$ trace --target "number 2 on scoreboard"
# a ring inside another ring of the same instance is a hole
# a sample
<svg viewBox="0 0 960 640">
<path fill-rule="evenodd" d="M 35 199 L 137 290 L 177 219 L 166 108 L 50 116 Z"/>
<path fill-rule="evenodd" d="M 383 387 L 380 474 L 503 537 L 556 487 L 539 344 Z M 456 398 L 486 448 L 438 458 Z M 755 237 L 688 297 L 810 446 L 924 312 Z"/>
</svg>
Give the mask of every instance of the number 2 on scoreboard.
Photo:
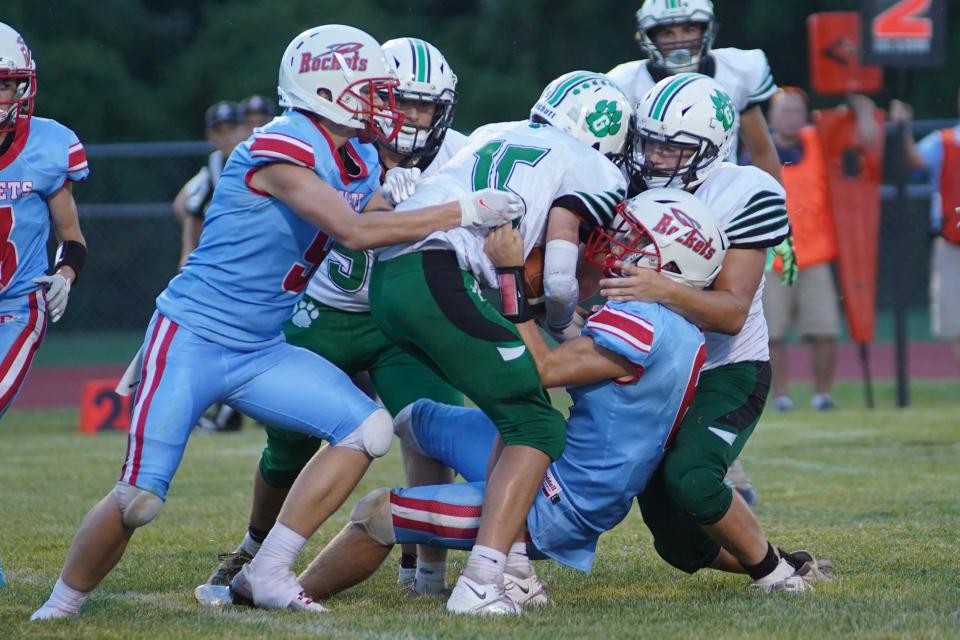
<svg viewBox="0 0 960 640">
<path fill-rule="evenodd" d="M 924 15 L 930 8 L 932 0 L 900 0 L 873 18 L 872 31 L 875 38 L 905 38 L 928 39 L 933 36 L 933 27 L 932 20 Z"/>
</svg>

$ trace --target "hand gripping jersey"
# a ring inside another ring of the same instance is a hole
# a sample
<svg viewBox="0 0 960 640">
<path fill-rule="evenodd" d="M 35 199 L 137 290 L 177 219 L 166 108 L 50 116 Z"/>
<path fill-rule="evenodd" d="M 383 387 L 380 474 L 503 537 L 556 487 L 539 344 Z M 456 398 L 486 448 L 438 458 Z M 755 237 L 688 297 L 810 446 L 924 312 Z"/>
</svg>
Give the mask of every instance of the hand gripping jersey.
<svg viewBox="0 0 960 640">
<path fill-rule="evenodd" d="M 518 225 L 524 242 L 525 256 L 543 240 L 550 208 L 559 205 L 577 214 L 588 228 L 611 221 L 617 204 L 625 197 L 626 183 L 621 171 L 601 153 L 552 126 L 519 121 L 491 124 L 477 129 L 468 139 L 465 146 L 435 175 L 419 184 L 415 195 L 397 207 L 399 211 L 454 201 L 470 192 L 492 187 L 516 193 L 524 200 L 525 211 Z M 397 245 L 378 252 L 378 259 L 384 260 L 423 248 L 442 248 L 455 250 L 460 268 L 470 272 L 488 286 L 497 288 L 495 270 L 483 250 L 483 239 L 490 230 L 459 228 L 432 234 L 424 240 L 411 245 Z"/>
<path fill-rule="evenodd" d="M 370 273 L 374 260 L 373 250 L 361 251 L 350 250 L 340 245 L 335 245 L 307 286 L 307 295 L 331 307 L 348 312 L 369 312 L 368 286 Z M 456 131 L 448 129 L 441 146 L 421 175 L 422 180 L 438 173 L 443 166 L 465 145 L 467 137 Z"/>
<path fill-rule="evenodd" d="M 592 337 L 598 345 L 626 358 L 636 366 L 637 376 L 629 382 L 607 381 L 568 389 L 574 401 L 568 422 L 567 445 L 561 457 L 551 465 L 527 517 L 527 531 L 538 552 L 573 568 L 588 572 L 592 565 L 599 536 L 622 521 L 660 463 L 692 399 L 706 352 L 701 331 L 676 313 L 656 303 L 610 302 L 588 320 L 580 335 Z M 414 405 L 414 446 L 428 456 L 454 468 L 469 482 L 394 490 L 391 496 L 392 515 L 398 542 L 432 543 L 455 548 L 470 548 L 479 523 L 487 463 L 496 433 L 493 423 L 478 410 L 421 401 Z"/>
<path fill-rule="evenodd" d="M 748 109 L 769 99 L 777 90 L 767 59 L 763 51 L 757 49 L 745 50 L 734 48 L 712 49 L 701 64 L 700 73 L 713 77 L 731 98 L 738 112 L 742 113 Z M 618 84 L 634 105 L 639 104 L 643 97 L 657 82 L 665 77 L 658 68 L 651 69 L 650 60 L 639 60 L 620 64 L 606 74 Z M 733 147 L 727 159 L 734 162 L 737 156 L 737 139 L 735 135 Z"/>
<path fill-rule="evenodd" d="M 74 132 L 53 120 L 37 117 L 33 117 L 20 126 L 11 145 L 0 158 L 0 242 L 0 299 L 8 299 L 27 294 L 40 288 L 32 279 L 45 274 L 49 267 L 47 244 L 51 228 L 47 199 L 59 190 L 67 180 L 75 182 L 86 179 L 89 171 L 84 149 Z"/>
<path fill-rule="evenodd" d="M 351 140 L 337 153 L 327 135 L 312 119 L 290 109 L 238 146 L 229 158 L 206 213 L 199 246 L 157 300 L 157 308 L 165 317 L 213 342 L 239 350 L 258 349 L 284 341 L 282 328 L 307 284 L 334 241 L 279 200 L 249 187 L 249 180 L 257 169 L 274 162 L 287 162 L 313 169 L 328 185 L 337 190 L 354 210 L 361 212 L 379 185 L 380 169 L 375 146 Z"/>
<path fill-rule="evenodd" d="M 707 204 L 729 240 L 731 249 L 767 248 L 778 245 L 790 232 L 786 209 L 785 193 L 781 184 L 762 170 L 749 166 L 739 166 L 729 163 L 724 163 L 703 182 L 693 194 Z M 761 279 L 743 328 L 734 336 L 710 332 L 705 333 L 709 357 L 704 369 L 712 369 L 725 364 L 744 361 L 769 361 L 767 328 L 761 302 L 764 280 Z"/>
</svg>

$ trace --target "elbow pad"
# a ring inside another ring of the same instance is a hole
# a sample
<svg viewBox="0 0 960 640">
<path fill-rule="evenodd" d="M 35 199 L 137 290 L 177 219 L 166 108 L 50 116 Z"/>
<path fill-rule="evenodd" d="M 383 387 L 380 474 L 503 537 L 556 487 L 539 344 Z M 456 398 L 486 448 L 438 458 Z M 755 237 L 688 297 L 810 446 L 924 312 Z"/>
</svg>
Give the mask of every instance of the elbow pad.
<svg viewBox="0 0 960 640">
<path fill-rule="evenodd" d="M 546 246 L 543 282 L 544 288 L 547 323 L 549 327 L 561 329 L 569 325 L 573 318 L 579 297 L 579 289 L 576 272 L 579 249 L 578 245 L 565 240 L 550 240 Z"/>
</svg>

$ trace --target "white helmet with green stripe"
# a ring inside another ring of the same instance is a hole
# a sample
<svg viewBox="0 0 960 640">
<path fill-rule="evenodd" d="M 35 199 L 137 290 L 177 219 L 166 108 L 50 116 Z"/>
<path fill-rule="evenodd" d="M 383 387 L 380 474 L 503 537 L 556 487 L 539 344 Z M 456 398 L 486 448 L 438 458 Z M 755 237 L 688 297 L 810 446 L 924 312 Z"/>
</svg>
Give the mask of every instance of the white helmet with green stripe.
<svg viewBox="0 0 960 640">
<path fill-rule="evenodd" d="M 617 163 L 626 157 L 631 119 L 633 110 L 628 99 L 615 83 L 603 74 L 585 71 L 574 71 L 561 76 L 549 84 L 531 110 L 530 119 L 534 122 L 544 122 L 565 131 L 582 142 L 596 149 Z"/>
<path fill-rule="evenodd" d="M 638 43 L 651 60 L 670 74 L 697 70 L 701 59 L 709 52 L 716 34 L 717 25 L 711 0 L 646 0 L 636 14 L 637 26 L 636 38 Z M 652 34 L 657 28 L 689 23 L 700 24 L 704 27 L 699 41 L 695 40 L 673 42 L 662 49 L 657 45 Z"/>
<path fill-rule="evenodd" d="M 689 189 L 699 184 L 718 168 L 728 155 L 735 140 L 738 114 L 729 95 L 710 77 L 692 72 L 666 77 L 647 92 L 637 107 L 635 125 L 638 144 L 628 163 L 633 178 L 641 178 L 648 187 L 673 187 Z M 675 158 L 667 163 L 664 158 Z"/>
<path fill-rule="evenodd" d="M 388 59 L 396 66 L 400 84 L 395 93 L 398 100 L 413 101 L 436 104 L 436 109 L 431 124 L 425 128 L 405 123 L 392 144 L 394 151 L 405 156 L 416 157 L 433 155 L 438 151 L 451 124 L 458 99 L 457 88 L 457 77 L 441 52 L 433 45 L 421 39 L 409 37 L 402 37 L 385 42 L 381 46 Z"/>
</svg>

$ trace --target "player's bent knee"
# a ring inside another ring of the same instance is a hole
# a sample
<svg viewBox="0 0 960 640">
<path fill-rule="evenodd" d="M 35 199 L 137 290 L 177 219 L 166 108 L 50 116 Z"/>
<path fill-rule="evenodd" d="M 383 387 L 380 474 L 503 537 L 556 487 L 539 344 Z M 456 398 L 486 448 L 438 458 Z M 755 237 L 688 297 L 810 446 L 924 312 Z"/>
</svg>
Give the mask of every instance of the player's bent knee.
<svg viewBox="0 0 960 640">
<path fill-rule="evenodd" d="M 722 518 L 729 507 L 731 497 L 729 488 L 723 483 L 722 474 L 718 474 L 709 468 L 689 468 L 679 472 L 672 472 L 667 466 L 666 475 L 667 489 L 673 499 L 692 517 L 700 524 L 712 524 Z"/>
<path fill-rule="evenodd" d="M 352 448 L 365 453 L 373 458 L 381 457 L 389 451 L 392 442 L 394 431 L 394 424 L 388 412 L 383 409 L 378 409 L 369 416 L 352 432 L 340 440 L 336 446 Z"/>
<path fill-rule="evenodd" d="M 126 528 L 133 529 L 144 526 L 154 520 L 163 507 L 164 501 L 159 496 L 124 482 L 118 482 L 112 492 L 117 502 L 118 507 L 121 513 L 121 521 Z"/>
<path fill-rule="evenodd" d="M 383 487 L 368 494 L 357 503 L 350 515 L 351 523 L 359 527 L 373 540 L 379 544 L 386 546 L 390 546 L 396 543 L 396 538 L 392 518 L 390 503 L 390 488 Z"/>
<path fill-rule="evenodd" d="M 421 407 L 428 404 L 434 403 L 434 401 L 427 399 L 419 399 L 400 410 L 393 420 L 393 426 L 394 432 L 403 445 L 411 448 L 422 455 L 427 455 L 419 443 L 415 427 L 415 421 Z"/>
</svg>

